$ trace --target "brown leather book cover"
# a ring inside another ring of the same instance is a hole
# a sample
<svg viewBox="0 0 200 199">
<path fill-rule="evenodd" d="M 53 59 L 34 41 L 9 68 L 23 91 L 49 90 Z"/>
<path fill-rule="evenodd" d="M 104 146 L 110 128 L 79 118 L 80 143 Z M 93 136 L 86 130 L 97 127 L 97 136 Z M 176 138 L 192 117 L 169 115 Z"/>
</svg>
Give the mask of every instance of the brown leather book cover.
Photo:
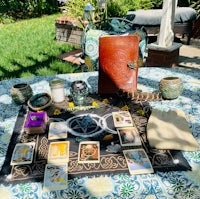
<svg viewBox="0 0 200 199">
<path fill-rule="evenodd" d="M 108 36 L 99 38 L 99 70 L 98 93 L 101 94 L 110 94 L 118 92 L 120 89 L 128 92 L 132 92 L 137 90 L 138 73 L 138 66 L 139 44 L 139 37 L 136 35 L 127 35 L 125 36 Z"/>
</svg>

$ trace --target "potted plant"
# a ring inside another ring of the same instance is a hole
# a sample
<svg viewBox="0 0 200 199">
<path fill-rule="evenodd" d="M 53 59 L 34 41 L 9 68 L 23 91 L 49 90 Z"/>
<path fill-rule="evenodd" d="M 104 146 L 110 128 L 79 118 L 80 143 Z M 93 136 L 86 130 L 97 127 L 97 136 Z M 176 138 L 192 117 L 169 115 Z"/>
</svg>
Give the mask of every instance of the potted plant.
<svg viewBox="0 0 200 199">
<path fill-rule="evenodd" d="M 88 1 L 86 0 L 61 0 L 65 1 L 63 7 L 62 5 L 61 9 L 64 15 L 56 20 L 56 40 L 63 41 L 68 43 L 75 44 L 80 46 L 80 40 L 82 32 L 85 27 L 87 23 L 84 18 L 85 11 L 86 5 L 87 7 Z M 92 17 L 90 22 L 102 21 L 104 19 L 108 17 L 110 18 L 115 17 L 124 18 L 129 10 L 144 9 L 150 9 L 155 6 L 160 5 L 161 0 L 134 0 L 90 0 L 89 3 L 94 9 L 94 16 Z"/>
</svg>

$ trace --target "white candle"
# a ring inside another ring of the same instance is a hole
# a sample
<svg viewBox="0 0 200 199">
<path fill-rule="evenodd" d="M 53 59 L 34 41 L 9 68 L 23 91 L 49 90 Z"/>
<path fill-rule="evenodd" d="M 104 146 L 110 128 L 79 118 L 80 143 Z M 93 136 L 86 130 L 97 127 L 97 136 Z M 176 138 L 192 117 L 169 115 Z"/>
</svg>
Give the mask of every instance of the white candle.
<svg viewBox="0 0 200 199">
<path fill-rule="evenodd" d="M 64 81 L 60 79 L 56 79 L 52 80 L 49 84 L 51 89 L 51 94 L 53 101 L 57 103 L 62 102 L 65 100 L 64 84 Z"/>
</svg>

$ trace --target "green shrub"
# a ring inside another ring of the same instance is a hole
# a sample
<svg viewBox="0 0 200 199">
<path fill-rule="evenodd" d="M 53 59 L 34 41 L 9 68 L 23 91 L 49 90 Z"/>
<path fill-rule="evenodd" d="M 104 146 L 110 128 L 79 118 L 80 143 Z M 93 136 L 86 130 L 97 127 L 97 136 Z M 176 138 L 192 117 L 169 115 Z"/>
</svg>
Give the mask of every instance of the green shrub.
<svg viewBox="0 0 200 199">
<path fill-rule="evenodd" d="M 124 17 L 129 10 L 148 9 L 150 9 L 156 7 L 160 7 L 162 3 L 162 0 L 107 0 L 107 16 L 110 17 Z M 84 13 L 84 8 L 87 3 L 90 2 L 95 9 L 96 13 L 96 16 L 99 16 L 99 10 L 97 6 L 97 0 L 89 0 L 91 1 L 85 0 L 68 0 L 65 5 L 61 8 L 66 10 L 66 14 L 71 17 L 76 18 L 81 16 L 82 17 Z"/>
<path fill-rule="evenodd" d="M 153 5 L 153 8 L 158 9 L 162 8 L 162 6 L 163 0 L 154 0 L 152 1 Z"/>
<path fill-rule="evenodd" d="M 122 1 L 111 0 L 109 2 L 108 0 L 107 9 L 108 17 L 124 17 L 128 11 L 130 7 L 128 4 L 121 0 Z"/>
<path fill-rule="evenodd" d="M 14 22 L 14 21 L 13 17 L 8 15 L 9 14 L 4 13 L 0 13 L 0 24 L 3 23 L 1 24 L 6 24 Z"/>
<path fill-rule="evenodd" d="M 0 5 L 0 12 L 9 16 L 16 20 L 19 19 L 24 19 L 33 17 L 40 16 L 44 14 L 51 14 L 55 13 L 59 11 L 57 0 L 14 0 L 1 0 Z M 2 17 L 1 15 L 1 18 L 4 18 L 4 16 Z"/>
<path fill-rule="evenodd" d="M 84 8 L 85 6 L 88 2 L 88 0 L 70 0 L 66 1 L 66 2 L 64 6 L 62 6 L 62 7 L 63 10 L 67 10 L 66 11 L 67 16 L 71 17 L 76 18 L 81 16 L 82 17 L 84 13 Z M 96 5 L 94 4 L 95 2 L 94 0 L 90 2 L 92 5 Z"/>
</svg>

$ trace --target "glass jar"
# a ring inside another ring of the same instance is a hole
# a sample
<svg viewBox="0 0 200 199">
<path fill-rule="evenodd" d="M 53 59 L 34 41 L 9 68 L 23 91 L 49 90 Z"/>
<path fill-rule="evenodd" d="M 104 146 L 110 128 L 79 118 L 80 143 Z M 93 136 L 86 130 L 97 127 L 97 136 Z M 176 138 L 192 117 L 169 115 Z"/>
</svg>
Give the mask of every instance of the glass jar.
<svg viewBox="0 0 200 199">
<path fill-rule="evenodd" d="M 75 105 L 79 106 L 83 105 L 85 101 L 88 94 L 88 88 L 87 84 L 83 81 L 81 80 L 77 80 L 79 81 L 74 81 L 71 86 L 70 91 L 73 101 Z"/>
<path fill-rule="evenodd" d="M 50 81 L 49 84 L 49 85 L 51 89 L 51 96 L 54 102 L 59 103 L 64 101 L 65 99 L 64 81 L 65 80 L 58 79 L 54 79 Z"/>
</svg>

